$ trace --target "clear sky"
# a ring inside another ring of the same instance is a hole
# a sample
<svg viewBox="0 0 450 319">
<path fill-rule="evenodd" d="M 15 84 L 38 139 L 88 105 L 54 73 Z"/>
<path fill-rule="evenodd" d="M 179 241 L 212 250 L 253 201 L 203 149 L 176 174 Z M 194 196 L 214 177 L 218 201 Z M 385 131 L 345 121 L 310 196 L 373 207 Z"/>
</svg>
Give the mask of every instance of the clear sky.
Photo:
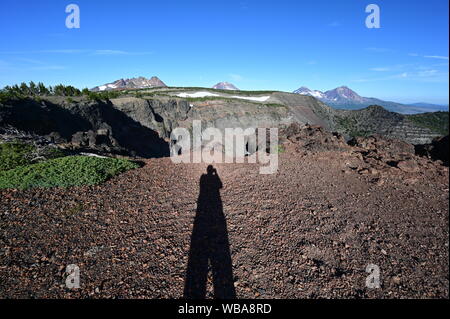
<svg viewBox="0 0 450 319">
<path fill-rule="evenodd" d="M 320 90 L 327 90 L 345 84 L 361 95 L 402 102 L 423 102 L 448 104 L 448 35 L 448 0 L 348 0 L 278 1 L 248 0 L 206 1 L 186 0 L 155 1 L 49 0 L 31 1 L 1 0 L 0 5 L 0 87 L 31 80 L 52 85 L 60 83 L 89 88 L 121 78 L 156 75 L 169 86 L 211 86 L 220 81 L 228 81 L 243 89 L 251 90 L 266 89 L 292 91 L 302 86 Z M 381 10 L 381 29 L 368 29 L 365 24 L 367 4 L 377 3 Z M 80 7 L 80 29 L 68 29 L 65 25 L 67 14 L 64 9 L 72 2 Z"/>
</svg>

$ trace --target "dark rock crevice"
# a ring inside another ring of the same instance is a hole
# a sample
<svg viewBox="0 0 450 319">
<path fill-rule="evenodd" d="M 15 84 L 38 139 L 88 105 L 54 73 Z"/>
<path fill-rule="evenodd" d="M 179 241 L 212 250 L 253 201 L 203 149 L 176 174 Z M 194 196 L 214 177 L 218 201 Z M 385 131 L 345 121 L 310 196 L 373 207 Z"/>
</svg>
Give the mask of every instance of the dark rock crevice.
<svg viewBox="0 0 450 319">
<path fill-rule="evenodd" d="M 420 156 L 424 156 L 430 158 L 434 160 L 438 160 L 442 161 L 444 165 L 449 166 L 449 136 L 447 136 L 434 139 L 430 144 L 415 145 L 415 153 Z"/>
</svg>

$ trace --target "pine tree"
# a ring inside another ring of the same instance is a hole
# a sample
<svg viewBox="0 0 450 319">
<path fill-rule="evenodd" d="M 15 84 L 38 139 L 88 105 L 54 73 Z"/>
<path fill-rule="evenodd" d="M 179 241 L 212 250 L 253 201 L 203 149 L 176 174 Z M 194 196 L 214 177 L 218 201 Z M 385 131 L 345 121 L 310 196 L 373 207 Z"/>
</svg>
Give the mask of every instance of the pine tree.
<svg viewBox="0 0 450 319">
<path fill-rule="evenodd" d="M 22 82 L 20 86 L 20 93 L 24 95 L 30 95 L 30 91 L 29 88 L 25 82 Z"/>
<path fill-rule="evenodd" d="M 39 82 L 38 85 L 38 94 L 42 96 L 45 95 L 49 95 L 50 92 L 45 85 L 41 82 Z"/>
<path fill-rule="evenodd" d="M 30 94 L 33 95 L 38 95 L 39 93 L 37 85 L 32 81 L 29 82 L 29 86 Z"/>
</svg>

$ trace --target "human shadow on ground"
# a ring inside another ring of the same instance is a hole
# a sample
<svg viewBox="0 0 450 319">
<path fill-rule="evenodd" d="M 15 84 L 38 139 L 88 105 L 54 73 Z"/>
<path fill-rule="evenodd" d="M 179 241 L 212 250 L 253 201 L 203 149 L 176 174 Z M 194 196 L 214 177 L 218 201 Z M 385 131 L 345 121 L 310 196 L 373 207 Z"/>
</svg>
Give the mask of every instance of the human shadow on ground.
<svg viewBox="0 0 450 319">
<path fill-rule="evenodd" d="M 211 269 L 212 273 L 214 292 L 214 297 L 218 299 L 232 299 L 236 298 L 232 270 L 232 265 L 226 221 L 224 216 L 220 190 L 223 186 L 215 168 L 210 164 L 207 169 L 207 174 L 203 174 L 200 179 L 200 192 L 197 203 L 197 212 L 195 217 L 191 241 L 188 264 L 186 275 L 184 293 L 184 298 L 191 299 L 202 299 L 206 297 L 206 292 L 208 272 Z M 208 260 L 212 268 L 209 269 Z"/>
</svg>

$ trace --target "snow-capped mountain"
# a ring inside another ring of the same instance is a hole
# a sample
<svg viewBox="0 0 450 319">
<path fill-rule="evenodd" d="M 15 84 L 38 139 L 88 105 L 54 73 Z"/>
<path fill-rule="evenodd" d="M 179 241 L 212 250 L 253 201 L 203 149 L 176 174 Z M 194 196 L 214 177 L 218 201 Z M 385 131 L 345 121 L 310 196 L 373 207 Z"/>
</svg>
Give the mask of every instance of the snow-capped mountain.
<svg viewBox="0 0 450 319">
<path fill-rule="evenodd" d="M 311 90 L 308 88 L 303 86 L 292 93 L 312 96 L 324 101 L 325 102 L 337 103 L 348 102 L 352 101 L 353 102 L 362 103 L 365 101 L 363 97 L 359 96 L 357 93 L 345 86 L 343 86 L 324 92 L 317 90 Z"/>
<path fill-rule="evenodd" d="M 213 89 L 228 90 L 240 90 L 237 87 L 232 84 L 228 82 L 221 82 L 219 83 L 218 83 L 212 87 Z"/>
<path fill-rule="evenodd" d="M 144 77 L 140 77 L 129 79 L 120 79 L 111 83 L 106 84 L 92 88 L 91 91 L 106 91 L 118 89 L 136 89 L 145 88 L 162 87 L 166 87 L 166 84 L 157 77 L 153 76 L 152 78 L 148 79 Z"/>
<path fill-rule="evenodd" d="M 307 95 L 315 97 L 319 99 L 325 98 L 325 94 L 320 91 L 316 90 L 310 90 L 310 89 L 306 87 L 302 87 L 292 92 L 294 93 L 303 95 Z"/>
<path fill-rule="evenodd" d="M 380 105 L 391 111 L 402 113 L 409 113 L 409 110 L 404 109 L 408 106 L 393 102 L 388 102 L 373 98 L 367 98 L 361 96 L 346 86 L 342 86 L 337 88 L 323 92 L 316 90 L 311 90 L 306 87 L 302 87 L 292 93 L 314 96 L 321 101 L 337 109 L 360 109 L 372 105 Z"/>
<path fill-rule="evenodd" d="M 311 90 L 306 87 L 302 87 L 297 90 L 293 91 L 293 93 L 312 96 L 329 105 L 335 108 L 342 109 L 360 109 L 372 105 L 377 105 L 382 106 L 390 111 L 407 114 L 448 110 L 448 107 L 439 106 L 435 105 L 435 106 L 428 104 L 427 105 L 411 104 L 407 105 L 390 101 L 386 101 L 375 98 L 363 97 L 358 94 L 346 86 L 342 86 L 337 88 L 323 92 L 316 90 Z"/>
<path fill-rule="evenodd" d="M 324 95 L 326 99 L 337 103 L 339 102 L 343 102 L 345 103 L 349 102 L 364 103 L 366 100 L 366 98 L 362 97 L 355 92 L 349 88 L 345 86 L 341 86 L 332 90 L 326 91 Z"/>
</svg>

